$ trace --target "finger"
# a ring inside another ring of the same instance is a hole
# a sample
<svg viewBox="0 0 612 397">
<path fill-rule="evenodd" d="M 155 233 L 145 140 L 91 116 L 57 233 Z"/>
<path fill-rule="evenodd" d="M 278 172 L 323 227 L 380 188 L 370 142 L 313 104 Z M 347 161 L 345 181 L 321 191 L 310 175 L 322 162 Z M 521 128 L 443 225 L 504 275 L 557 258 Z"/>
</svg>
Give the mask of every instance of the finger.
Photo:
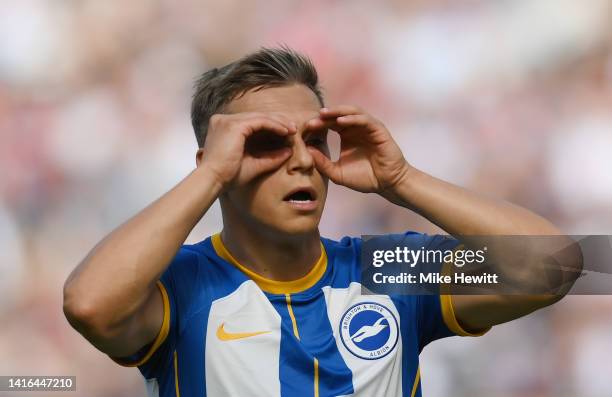
<svg viewBox="0 0 612 397">
<path fill-rule="evenodd" d="M 297 132 L 298 127 L 296 123 L 285 116 L 281 114 L 276 113 L 258 112 L 254 112 L 250 113 L 246 113 L 246 115 L 251 115 L 256 118 L 262 117 L 277 121 L 286 127 L 291 131 Z"/>
<path fill-rule="evenodd" d="M 315 166 L 323 175 L 327 177 L 333 182 L 337 184 L 341 184 L 342 178 L 342 173 L 340 167 L 337 163 L 331 161 L 329 158 L 319 151 L 313 148 L 309 148 L 309 152 L 310 152 L 315 162 Z"/>
<path fill-rule="evenodd" d="M 279 121 L 284 124 L 288 125 L 292 124 L 295 125 L 295 124 L 287 114 L 280 112 L 276 112 L 272 111 L 270 112 L 251 112 L 245 113 L 243 114 L 250 115 L 268 117 Z"/>
<path fill-rule="evenodd" d="M 338 117 L 335 122 L 343 129 L 352 126 L 365 127 L 370 130 L 376 130 L 376 124 L 375 126 L 376 121 L 370 116 L 365 114 L 357 114 L 353 115 L 349 115 Z"/>
<path fill-rule="evenodd" d="M 292 148 L 286 147 L 274 151 L 267 154 L 263 157 L 253 158 L 253 165 L 256 170 L 260 173 L 267 172 L 278 168 L 290 157 L 292 153 Z"/>
<path fill-rule="evenodd" d="M 304 132 L 314 131 L 329 130 L 337 132 L 341 137 L 347 127 L 344 127 L 337 123 L 336 119 L 327 119 L 323 120 L 319 118 L 314 119 L 310 120 L 305 124 L 304 128 Z"/>
<path fill-rule="evenodd" d="M 323 119 L 320 117 L 316 117 L 309 120 L 305 123 L 304 129 L 309 131 L 313 130 L 328 129 L 332 129 L 337 126 L 336 119 L 334 118 L 327 119 Z"/>
<path fill-rule="evenodd" d="M 248 126 L 246 136 L 251 135 L 257 131 L 266 130 L 270 131 L 282 136 L 294 135 L 297 131 L 297 126 L 292 122 L 288 123 L 278 119 L 268 116 L 257 116 L 249 119 L 245 120 Z"/>
<path fill-rule="evenodd" d="M 320 118 L 314 118 L 308 121 L 305 125 L 305 130 L 311 130 L 330 129 L 342 135 L 343 135 L 348 128 L 358 126 L 368 126 L 368 122 L 372 124 L 370 129 L 374 129 L 374 125 L 375 121 L 367 115 L 363 114 L 357 114 L 359 115 L 340 116 L 342 117 L 325 119 Z"/>
<path fill-rule="evenodd" d="M 239 179 L 238 177 L 239 183 L 246 183 L 258 176 L 267 172 L 269 172 L 279 168 L 292 154 L 292 148 L 286 147 L 269 152 L 265 156 L 259 157 L 245 156 L 242 162 Z"/>
<path fill-rule="evenodd" d="M 297 124 L 293 121 L 281 115 L 278 115 L 274 113 L 263 113 L 263 116 L 279 122 L 289 129 L 291 133 L 292 132 L 297 132 L 298 128 Z"/>
<path fill-rule="evenodd" d="M 323 118 L 333 118 L 348 115 L 365 113 L 362 109 L 356 106 L 350 105 L 341 105 L 330 108 L 320 108 L 320 116 Z"/>
</svg>

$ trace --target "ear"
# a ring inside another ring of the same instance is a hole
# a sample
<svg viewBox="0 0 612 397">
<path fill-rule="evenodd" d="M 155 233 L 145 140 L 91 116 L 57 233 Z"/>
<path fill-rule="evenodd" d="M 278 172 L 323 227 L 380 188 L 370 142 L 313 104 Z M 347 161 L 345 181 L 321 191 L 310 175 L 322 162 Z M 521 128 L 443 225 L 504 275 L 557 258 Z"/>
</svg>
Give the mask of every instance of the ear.
<svg viewBox="0 0 612 397">
<path fill-rule="evenodd" d="M 202 161 L 203 155 L 203 148 L 199 148 L 196 153 L 196 166 L 199 167 Z"/>
</svg>

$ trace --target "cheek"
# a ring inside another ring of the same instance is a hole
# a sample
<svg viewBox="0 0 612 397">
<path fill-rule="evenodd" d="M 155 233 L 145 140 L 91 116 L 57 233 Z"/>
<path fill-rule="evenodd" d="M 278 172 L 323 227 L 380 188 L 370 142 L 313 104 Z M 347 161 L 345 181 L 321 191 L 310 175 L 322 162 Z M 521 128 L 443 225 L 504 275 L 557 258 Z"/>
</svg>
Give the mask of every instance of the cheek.
<svg viewBox="0 0 612 397">
<path fill-rule="evenodd" d="M 319 183 L 324 186 L 325 191 L 327 191 L 329 180 L 330 179 L 325 176 L 317 169 L 315 171 L 317 175 L 317 177 L 320 181 Z"/>
<path fill-rule="evenodd" d="M 323 192 L 322 202 L 325 203 L 326 201 L 328 190 L 328 185 L 329 179 L 325 177 L 322 176 L 323 183 L 324 189 L 323 188 L 324 194 Z"/>
<path fill-rule="evenodd" d="M 271 214 L 274 209 L 272 199 L 267 193 L 265 189 L 247 188 L 249 189 L 242 189 L 238 192 L 230 192 L 229 197 L 238 217 L 244 220 L 250 219 L 265 223 L 269 220 Z"/>
<path fill-rule="evenodd" d="M 255 208 L 261 200 L 262 191 L 258 185 L 254 184 L 249 184 L 249 185 L 234 189 L 228 192 L 228 197 L 230 201 L 239 212 L 252 212 L 253 208 Z"/>
<path fill-rule="evenodd" d="M 272 207 L 276 207 L 278 184 L 274 182 L 273 174 L 255 182 L 247 189 L 245 189 L 244 196 L 244 204 L 248 204 L 248 208 L 252 211 L 264 210 L 265 211 Z"/>
</svg>

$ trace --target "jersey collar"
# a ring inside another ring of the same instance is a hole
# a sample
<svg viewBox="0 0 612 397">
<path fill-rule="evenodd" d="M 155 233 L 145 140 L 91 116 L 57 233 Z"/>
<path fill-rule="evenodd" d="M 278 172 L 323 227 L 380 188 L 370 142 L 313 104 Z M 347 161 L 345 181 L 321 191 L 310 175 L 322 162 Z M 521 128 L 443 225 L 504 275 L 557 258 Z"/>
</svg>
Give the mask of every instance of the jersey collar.
<svg viewBox="0 0 612 397">
<path fill-rule="evenodd" d="M 247 268 L 236 260 L 227 249 L 221 239 L 220 233 L 216 233 L 211 237 L 213 248 L 218 256 L 235 266 L 244 273 L 258 285 L 263 291 L 274 294 L 293 294 L 305 291 L 315 285 L 324 275 L 327 268 L 327 255 L 323 243 L 321 243 L 321 255 L 308 274 L 298 279 L 289 281 L 278 281 L 266 278 L 258 274 Z"/>
</svg>

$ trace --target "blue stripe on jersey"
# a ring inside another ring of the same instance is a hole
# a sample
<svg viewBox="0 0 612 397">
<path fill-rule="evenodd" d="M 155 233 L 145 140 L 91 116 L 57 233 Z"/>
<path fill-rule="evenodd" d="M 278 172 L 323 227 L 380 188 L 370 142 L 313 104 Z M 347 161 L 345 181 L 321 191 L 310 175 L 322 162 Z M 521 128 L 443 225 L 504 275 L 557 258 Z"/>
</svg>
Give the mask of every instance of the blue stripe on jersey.
<svg viewBox="0 0 612 397">
<path fill-rule="evenodd" d="M 203 251 L 209 261 L 197 265 L 196 280 L 176 279 L 167 280 L 167 276 L 175 276 L 174 272 L 165 274 L 166 282 L 172 282 L 175 293 L 179 293 L 187 285 L 194 284 L 198 286 L 197 312 L 178 313 L 184 317 L 178 319 L 177 326 L 179 335 L 178 344 L 173 348 L 178 352 L 179 384 L 181 396 L 201 396 L 206 397 L 206 383 L 205 374 L 202 370 L 205 366 L 206 343 L 204 343 L 207 334 L 208 318 L 212 303 L 216 300 L 231 294 L 239 285 L 248 280 L 246 276 L 233 266 L 225 262 L 215 254 L 210 238 L 192 246 L 184 246 L 183 250 L 197 248 Z M 160 396 L 175 395 L 175 381 L 173 377 L 162 377 L 160 385 Z M 182 302 L 183 309 L 196 300 L 192 298 L 191 303 Z M 168 368 L 168 373 L 173 373 L 171 364 Z M 193 277 L 193 274 L 186 273 L 184 277 Z M 204 258 L 200 255 L 198 262 Z M 170 299 L 175 299 L 172 295 Z"/>
<path fill-rule="evenodd" d="M 421 397 L 421 383 L 416 379 L 419 369 L 418 356 L 424 347 L 433 340 L 453 335 L 451 331 L 447 328 L 443 321 L 439 295 L 392 295 L 390 296 L 400 315 L 400 331 L 404 349 L 402 361 L 402 389 L 405 395 L 411 393 L 416 383 L 415 397 Z M 457 241 L 443 236 L 429 236 L 410 232 L 392 235 L 391 238 L 402 239 L 405 245 L 409 241 L 414 248 L 423 247 L 441 249 L 452 249 L 457 245 Z M 441 267 L 442 263 L 435 266 Z M 413 357 L 417 357 L 416 361 Z"/>
<path fill-rule="evenodd" d="M 306 351 L 294 334 L 293 323 L 289 313 L 286 298 L 281 295 L 269 295 L 270 301 L 281 316 L 281 328 L 279 377 L 281 386 L 281 396 L 296 396 L 294 397 L 307 396 L 312 397 L 314 394 L 314 358 Z"/>
<path fill-rule="evenodd" d="M 316 285 L 304 292 L 290 295 L 291 307 L 300 339 L 295 335 L 292 318 L 289 312 L 287 299 L 285 295 L 266 293 L 270 301 L 281 317 L 281 342 L 279 375 L 281 387 L 281 396 L 314 396 L 315 376 L 314 359 L 318 359 L 318 388 L 320 396 L 353 394 L 352 373 L 345 363 L 337 347 L 328 317 L 324 294 L 320 288 L 324 286 L 339 283 L 346 287 L 350 284 L 352 275 L 347 264 L 339 273 L 334 266 L 329 266 L 326 272 Z M 354 247 L 343 247 L 346 252 L 337 251 L 338 243 L 331 240 L 321 238 L 328 256 L 328 263 L 337 263 L 336 255 L 351 257 Z M 349 245 L 350 240 L 342 240 Z"/>
<path fill-rule="evenodd" d="M 319 377 L 319 396 L 327 396 L 348 395 L 354 392 L 352 381 L 352 372 L 345 363 L 337 347 L 336 341 L 327 313 L 325 298 L 322 289 L 315 294 L 310 296 L 297 294 L 292 296 L 292 305 L 301 339 L 302 345 L 318 359 Z"/>
<path fill-rule="evenodd" d="M 391 297 L 392 300 L 400 316 L 400 333 L 402 341 L 403 350 L 402 365 L 402 388 L 404 395 L 409 396 L 412 390 L 417 373 L 419 364 L 418 360 L 410 359 L 413 357 L 418 357 L 418 347 L 417 338 L 415 334 L 415 326 L 407 317 L 407 313 L 414 313 L 415 309 L 415 300 L 410 297 Z M 421 397 L 420 390 L 420 385 L 413 397 Z"/>
</svg>

